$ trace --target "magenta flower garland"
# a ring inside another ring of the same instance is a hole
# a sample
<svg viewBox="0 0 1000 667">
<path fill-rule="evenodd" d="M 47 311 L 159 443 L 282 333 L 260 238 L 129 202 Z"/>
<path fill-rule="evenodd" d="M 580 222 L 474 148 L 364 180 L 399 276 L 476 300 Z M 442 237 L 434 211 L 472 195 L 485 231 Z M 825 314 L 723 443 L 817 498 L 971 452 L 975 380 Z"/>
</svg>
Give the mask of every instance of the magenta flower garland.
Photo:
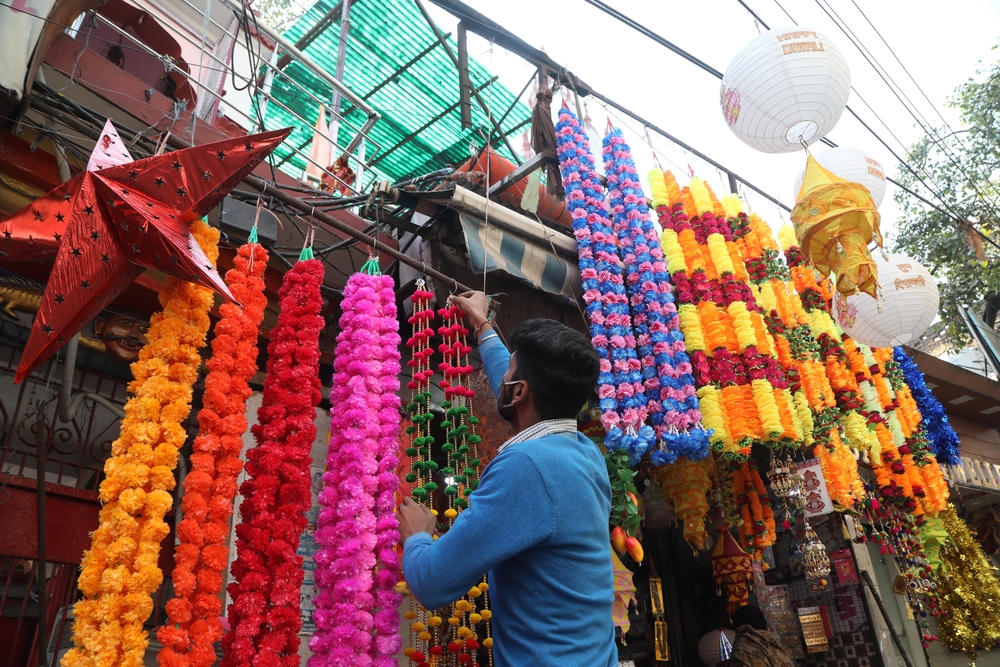
<svg viewBox="0 0 1000 667">
<path fill-rule="evenodd" d="M 701 425 L 701 416 L 689 359 L 677 312 L 658 234 L 651 221 L 648 208 L 629 147 L 620 129 L 615 128 L 604 137 L 603 154 L 611 208 L 621 257 L 625 267 L 627 292 L 630 299 L 638 353 L 641 363 L 649 414 L 658 438 L 658 447 L 650 455 L 657 465 L 671 463 L 683 455 L 695 461 L 709 455 L 709 433 Z"/>
<path fill-rule="evenodd" d="M 317 628 L 310 643 L 310 667 L 390 666 L 400 647 L 398 606 L 401 598 L 393 589 L 399 580 L 398 524 L 394 511 L 397 485 L 397 438 L 400 425 L 398 376 L 400 371 L 399 337 L 392 277 L 362 273 L 352 275 L 345 288 L 331 395 L 331 435 L 317 532 L 315 620 Z M 361 271 L 377 271 L 377 266 L 370 262 Z"/>
</svg>

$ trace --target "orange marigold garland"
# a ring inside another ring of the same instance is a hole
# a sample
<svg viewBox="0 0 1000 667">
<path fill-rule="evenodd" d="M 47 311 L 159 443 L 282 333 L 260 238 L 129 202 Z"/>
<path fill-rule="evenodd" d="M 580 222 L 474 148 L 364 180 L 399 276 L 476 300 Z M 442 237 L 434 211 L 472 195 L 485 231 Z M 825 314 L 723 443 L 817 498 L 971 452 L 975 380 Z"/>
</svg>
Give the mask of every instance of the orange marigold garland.
<svg viewBox="0 0 1000 667">
<path fill-rule="evenodd" d="M 814 270 L 799 248 L 792 227 L 786 226 L 779 230 L 778 235 L 791 276 L 803 310 L 819 346 L 820 355 L 840 413 L 840 423 L 846 443 L 852 448 L 860 450 L 879 450 L 879 441 L 865 407 L 865 401 L 855 375 L 850 369 L 846 353 L 840 341 L 840 332 L 830 313 L 822 287 L 817 281 Z"/>
<path fill-rule="evenodd" d="M 216 661 L 215 645 L 223 636 L 220 620 L 222 575 L 228 563 L 229 550 L 227 542 L 238 476 L 242 468 L 243 435 L 247 428 L 246 402 L 252 392 L 248 383 L 257 370 L 258 331 L 267 303 L 263 276 L 267 266 L 268 252 L 255 241 L 240 247 L 234 260 L 235 267 L 226 274 L 226 281 L 237 303 L 226 303 L 220 307 L 221 318 L 216 325 L 211 357 L 207 362 L 203 407 L 198 414 L 200 432 L 193 444 L 190 471 L 185 478 L 182 500 L 183 518 L 176 528 L 180 543 L 175 550 L 175 566 L 172 578 L 175 597 L 166 603 L 168 622 L 156 632 L 164 647 L 157 655 L 158 663 L 165 667 L 179 666 L 208 667 Z"/>
<path fill-rule="evenodd" d="M 760 560 L 764 549 L 774 544 L 776 537 L 776 529 L 773 509 L 763 481 L 753 459 L 749 459 L 734 469 L 732 491 L 733 498 L 741 514 L 742 522 L 739 527 L 740 542 L 744 549 L 753 551 L 755 560 Z"/>
<path fill-rule="evenodd" d="M 919 409 L 891 348 L 870 349 L 873 364 L 872 371 L 877 369 L 881 379 L 886 385 L 885 395 L 890 400 L 905 443 L 898 448 L 908 469 L 912 485 L 920 483 L 924 494 L 919 499 L 925 512 L 933 516 L 947 507 L 950 492 L 936 457 L 931 450 Z"/>
<path fill-rule="evenodd" d="M 850 508 L 865 491 L 857 471 L 857 462 L 842 438 L 839 423 L 841 414 L 820 353 L 820 347 L 795 289 L 789 269 L 781 259 L 780 250 L 768 225 L 757 214 L 746 216 L 736 194 L 722 198 L 751 281 L 756 299 L 775 344 L 779 361 L 786 370 L 796 410 L 803 425 L 806 445 L 816 445 L 814 452 L 821 462 L 831 498 L 841 510 Z"/>
<path fill-rule="evenodd" d="M 655 170 L 650 174 L 651 190 L 663 230 L 661 240 L 675 287 L 681 327 L 687 342 L 706 427 L 716 430 L 712 440 L 713 448 L 731 459 L 744 460 L 755 441 L 775 446 L 799 445 L 803 436 L 802 424 L 788 393 L 788 378 L 774 354 L 774 346 L 759 312 L 729 224 L 714 214 L 718 203 L 702 181 L 694 178 L 687 193 L 679 189 L 669 172 Z"/>
<path fill-rule="evenodd" d="M 100 487 L 102 505 L 99 526 L 93 534 L 91 549 L 84 553 L 78 584 L 84 596 L 74 607 L 73 646 L 62 660 L 63 667 L 140 667 L 148 644 L 148 635 L 143 625 L 154 607 L 151 595 L 162 584 L 163 574 L 158 565 L 160 543 L 170 530 L 162 518 L 173 503 L 174 474 L 179 450 L 187 436 L 181 424 L 190 412 L 192 389 L 201 360 L 198 351 L 205 343 L 213 297 L 210 289 L 168 277 L 166 288 L 158 295 L 163 311 L 152 316 L 146 344 L 131 367 L 135 379 L 128 386 L 133 396 L 127 401 L 118 439 L 112 444 L 112 454 L 105 464 L 105 478 Z M 213 264 L 217 258 L 219 233 L 200 220 L 190 224 L 191 232 Z"/>
</svg>

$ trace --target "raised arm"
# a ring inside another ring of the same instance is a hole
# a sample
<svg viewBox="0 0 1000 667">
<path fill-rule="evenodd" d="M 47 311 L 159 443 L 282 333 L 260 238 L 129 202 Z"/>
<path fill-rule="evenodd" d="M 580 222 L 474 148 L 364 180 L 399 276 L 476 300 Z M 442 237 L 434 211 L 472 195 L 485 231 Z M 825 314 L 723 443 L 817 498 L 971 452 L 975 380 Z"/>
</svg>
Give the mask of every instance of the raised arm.
<svg viewBox="0 0 1000 667">
<path fill-rule="evenodd" d="M 483 292 L 473 291 L 450 297 L 450 301 L 461 308 L 467 317 L 470 327 L 475 333 L 478 343 L 478 350 L 490 385 L 495 397 L 509 366 L 510 354 L 490 322 L 488 316 L 488 305 L 486 296 Z"/>
<path fill-rule="evenodd" d="M 541 476 L 532 460 L 521 451 L 513 450 L 502 454 L 488 466 L 476 491 L 472 494 L 470 507 L 460 514 L 451 529 L 434 542 L 428 532 L 418 532 L 407 538 L 404 545 L 403 571 L 408 587 L 426 609 L 437 609 L 462 597 L 495 565 L 550 538 L 554 530 L 554 510 Z"/>
</svg>

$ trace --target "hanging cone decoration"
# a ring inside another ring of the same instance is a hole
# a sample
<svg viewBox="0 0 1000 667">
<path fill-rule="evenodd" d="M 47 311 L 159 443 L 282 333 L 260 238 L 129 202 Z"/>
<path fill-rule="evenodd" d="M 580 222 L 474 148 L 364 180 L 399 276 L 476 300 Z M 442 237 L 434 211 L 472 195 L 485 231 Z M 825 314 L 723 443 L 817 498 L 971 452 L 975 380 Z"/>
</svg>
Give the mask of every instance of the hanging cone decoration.
<svg viewBox="0 0 1000 667">
<path fill-rule="evenodd" d="M 749 601 L 749 592 L 748 581 L 752 573 L 751 558 L 739 545 L 733 537 L 727 527 L 719 531 L 719 538 L 711 557 L 713 573 L 718 589 L 726 597 L 727 611 L 731 614 L 741 606 L 745 606 Z"/>
<path fill-rule="evenodd" d="M 287 129 L 207 144 L 85 173 L 60 187 L 61 199 L 43 211 L 27 207 L 11 219 L 34 217 L 41 222 L 66 222 L 66 227 L 46 289 L 14 378 L 19 383 L 81 330 L 82 326 L 105 308 L 147 268 L 208 287 L 232 299 L 230 291 L 189 232 L 188 223 L 205 216 L 292 131 Z"/>
<path fill-rule="evenodd" d="M 825 276 L 835 274 L 834 281 L 838 292 L 849 295 L 861 292 L 877 297 L 877 269 L 868 247 L 873 240 L 881 249 L 883 242 L 879 227 L 880 217 L 870 193 L 863 185 L 842 179 L 824 168 L 810 155 L 807 159 L 804 179 L 791 215 L 800 248 L 816 268 Z"/>
</svg>

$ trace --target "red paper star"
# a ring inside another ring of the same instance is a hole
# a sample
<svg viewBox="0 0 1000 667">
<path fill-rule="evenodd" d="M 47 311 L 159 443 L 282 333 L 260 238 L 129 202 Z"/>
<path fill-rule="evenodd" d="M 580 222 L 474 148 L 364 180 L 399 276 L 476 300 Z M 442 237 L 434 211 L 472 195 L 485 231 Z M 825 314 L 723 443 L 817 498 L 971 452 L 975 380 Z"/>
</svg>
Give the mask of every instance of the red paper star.
<svg viewBox="0 0 1000 667">
<path fill-rule="evenodd" d="M 72 205 L 72 194 L 78 190 L 82 174 L 78 174 L 67 182 L 54 189 L 0 224 L 0 263 L 7 261 L 31 261 L 52 258 L 56 255 L 65 230 Z M 112 121 L 108 119 L 100 137 L 95 145 L 87 166 L 88 172 L 133 162 L 132 157 L 114 127 Z"/>
<path fill-rule="evenodd" d="M 291 128 L 203 145 L 81 174 L 57 189 L 70 197 L 65 232 L 15 378 L 17 384 L 54 353 L 148 268 L 206 286 L 232 299 L 232 295 L 188 230 L 188 223 L 205 215 L 224 197 L 291 132 Z M 30 206 L 14 216 L 35 215 Z M 42 209 L 43 221 L 53 212 Z"/>
</svg>

